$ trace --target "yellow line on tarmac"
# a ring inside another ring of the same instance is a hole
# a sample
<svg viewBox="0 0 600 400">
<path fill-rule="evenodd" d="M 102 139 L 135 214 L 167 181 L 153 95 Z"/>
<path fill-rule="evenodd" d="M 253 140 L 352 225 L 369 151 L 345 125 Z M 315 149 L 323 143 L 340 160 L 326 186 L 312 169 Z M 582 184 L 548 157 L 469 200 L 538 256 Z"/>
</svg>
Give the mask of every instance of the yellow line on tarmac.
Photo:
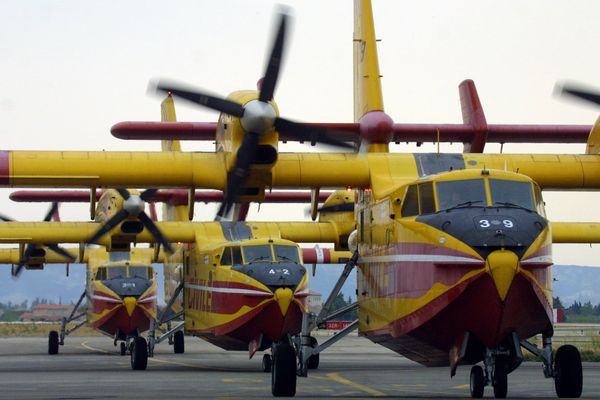
<svg viewBox="0 0 600 400">
<path fill-rule="evenodd" d="M 88 345 L 88 341 L 85 341 L 80 344 L 80 345 L 86 349 L 95 352 L 99 352 L 107 354 L 113 354 L 112 352 L 97 348 L 91 347 L 93 346 Z"/>
<path fill-rule="evenodd" d="M 202 366 L 183 363 L 174 361 L 166 360 L 154 357 L 149 357 L 148 360 L 151 361 L 158 363 L 167 364 L 177 365 L 195 369 L 208 369 L 208 367 L 204 367 Z"/>
<path fill-rule="evenodd" d="M 386 396 L 386 394 L 382 392 L 377 390 L 358 383 L 354 382 L 342 377 L 336 373 L 330 373 L 325 376 L 330 380 L 346 385 L 350 386 L 356 389 L 367 393 L 373 396 Z"/>
<path fill-rule="evenodd" d="M 470 384 L 463 384 L 461 385 L 450 387 L 452 389 L 468 389 L 470 388 Z"/>
</svg>

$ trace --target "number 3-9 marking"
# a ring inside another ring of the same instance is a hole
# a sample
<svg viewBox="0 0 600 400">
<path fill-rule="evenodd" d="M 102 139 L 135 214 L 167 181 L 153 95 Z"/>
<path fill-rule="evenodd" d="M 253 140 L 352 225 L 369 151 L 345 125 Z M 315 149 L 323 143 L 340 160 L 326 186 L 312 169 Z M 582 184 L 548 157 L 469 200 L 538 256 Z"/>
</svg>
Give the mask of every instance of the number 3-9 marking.
<svg viewBox="0 0 600 400">
<path fill-rule="evenodd" d="M 491 226 L 490 221 L 486 219 L 481 219 L 483 220 L 479 220 L 479 223 L 480 227 L 485 228 L 487 228 Z M 514 226 L 513 222 L 510 220 L 506 219 L 502 221 L 503 226 L 507 228 L 513 228 Z"/>
</svg>

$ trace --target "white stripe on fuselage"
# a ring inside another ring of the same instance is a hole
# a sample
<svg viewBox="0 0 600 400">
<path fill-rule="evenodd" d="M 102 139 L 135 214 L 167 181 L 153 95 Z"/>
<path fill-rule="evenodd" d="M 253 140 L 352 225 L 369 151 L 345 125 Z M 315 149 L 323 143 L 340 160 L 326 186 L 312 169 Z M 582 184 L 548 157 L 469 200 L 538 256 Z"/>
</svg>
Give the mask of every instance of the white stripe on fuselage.
<svg viewBox="0 0 600 400">
<path fill-rule="evenodd" d="M 183 287 L 195 290 L 212 292 L 221 293 L 226 293 L 245 294 L 254 295 L 271 296 L 272 294 L 267 292 L 255 290 L 235 288 L 218 287 L 204 286 L 186 283 Z"/>
<path fill-rule="evenodd" d="M 441 263 L 445 262 L 460 263 L 476 263 L 478 264 L 483 263 L 483 260 L 472 258 L 456 256 L 442 255 L 418 254 L 403 254 L 399 255 L 371 256 L 360 257 L 357 263 L 376 263 L 381 262 L 385 263 L 396 262 L 426 262 Z"/>
</svg>

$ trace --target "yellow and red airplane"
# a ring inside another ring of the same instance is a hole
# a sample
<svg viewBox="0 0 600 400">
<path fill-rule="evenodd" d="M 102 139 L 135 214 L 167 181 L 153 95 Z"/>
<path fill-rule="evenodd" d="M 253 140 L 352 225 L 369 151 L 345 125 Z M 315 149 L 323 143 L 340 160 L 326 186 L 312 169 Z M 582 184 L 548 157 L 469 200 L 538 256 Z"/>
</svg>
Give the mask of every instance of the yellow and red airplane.
<svg viewBox="0 0 600 400">
<path fill-rule="evenodd" d="M 146 369 L 148 356 L 146 342 L 142 334 L 147 331 L 157 316 L 157 283 L 155 273 L 151 263 L 154 256 L 154 249 L 133 249 L 129 252 L 109 253 L 102 247 L 86 249 L 84 257 L 78 260 L 79 249 L 64 249 L 72 258 L 66 261 L 64 256 L 53 253 L 36 246 L 36 254 L 25 259 L 21 249 L 0 249 L 0 262 L 10 264 L 23 266 L 27 269 L 39 269 L 48 263 L 64 263 L 76 260 L 87 265 L 86 282 L 85 289 L 70 315 L 62 320 L 59 331 L 50 331 L 48 342 L 48 354 L 59 354 L 59 345 L 64 345 L 65 338 L 82 326 L 87 325 L 112 338 L 116 347 L 120 341 L 120 353 L 125 356 L 129 350 L 131 357 L 131 365 L 134 370 Z M 85 299 L 87 304 L 85 312 L 78 312 Z"/>
<path fill-rule="evenodd" d="M 92 152 L 0 151 L 0 185 L 14 187 L 150 187 L 225 190 L 225 197 L 217 218 L 226 218 L 236 202 L 263 201 L 266 188 L 356 187 L 356 209 L 343 226 L 356 226 L 356 235 L 338 227 L 340 221 L 288 224 L 282 223 L 246 224 L 254 239 L 274 238 L 300 241 L 341 243 L 344 236 L 358 244 L 360 333 L 426 365 L 477 363 L 471 370 L 471 396 L 482 397 L 485 385 L 492 385 L 497 398 L 507 396 L 507 375 L 520 363 L 522 346 L 542 358 L 545 376 L 553 378 L 559 397 L 579 397 L 582 389 L 581 361 L 573 345 L 552 350 L 552 322 L 548 313 L 551 288 L 551 243 L 599 242 L 598 224 L 549 224 L 544 214 L 539 189 L 600 189 L 600 159 L 597 149 L 599 128 L 595 125 L 587 137 L 587 154 L 482 154 L 486 140 L 579 142 L 589 128 L 552 126 L 497 129 L 487 124 L 473 85 L 469 81 L 462 85 L 465 124 L 450 132 L 424 127 L 407 136 L 384 111 L 370 0 L 355 0 L 354 65 L 355 89 L 355 122 L 351 124 L 299 124 L 281 116 L 273 98 L 284 45 L 286 19 L 282 16 L 266 73 L 259 91 L 241 91 L 222 98 L 164 80 L 154 84 L 159 91 L 220 111 L 218 123 L 204 126 L 216 136 L 216 152 Z M 204 248 L 204 240 L 232 231 L 219 223 L 162 222 L 157 225 L 169 240 L 193 243 L 189 264 L 184 260 L 182 274 L 188 279 L 210 279 L 203 270 L 218 265 L 216 253 Z M 466 154 L 389 154 L 390 140 L 465 141 Z M 342 145 L 348 138 L 360 139 L 361 152 L 335 153 L 279 153 L 279 139 Z M 178 139 L 183 125 L 172 122 L 152 124 L 134 123 L 116 126 L 113 131 L 127 130 L 130 137 L 147 135 L 166 140 Z M 81 238 L 84 227 L 59 224 L 53 233 L 27 225 L 27 242 L 67 242 Z M 299 353 L 300 375 L 305 375 L 308 356 L 314 353 L 304 340 L 294 351 Z M 137 241 L 152 241 L 148 230 L 127 233 Z M 544 336 L 541 350 L 526 341 L 534 333 Z M 0 232 L 13 240 L 20 232 L 15 224 L 13 232 Z M 292 349 L 287 345 L 282 359 L 291 360 Z M 294 394 L 276 386 L 274 394 Z M 198 307 L 208 307 L 209 300 L 200 299 Z M 110 248 L 111 238 L 99 239 Z M 470 312 L 486 318 L 468 318 Z"/>
</svg>

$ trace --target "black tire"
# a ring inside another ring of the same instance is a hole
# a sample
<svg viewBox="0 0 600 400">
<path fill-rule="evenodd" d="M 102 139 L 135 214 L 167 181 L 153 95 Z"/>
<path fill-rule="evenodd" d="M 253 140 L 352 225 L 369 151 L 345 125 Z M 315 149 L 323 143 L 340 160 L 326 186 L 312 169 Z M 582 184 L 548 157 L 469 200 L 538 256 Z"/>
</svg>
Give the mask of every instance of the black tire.
<svg viewBox="0 0 600 400">
<path fill-rule="evenodd" d="M 494 394 L 495 398 L 507 398 L 508 382 L 507 378 L 508 374 L 504 363 L 496 363 L 494 370 L 493 382 L 493 386 Z"/>
<path fill-rule="evenodd" d="M 295 395 L 296 391 L 296 355 L 293 347 L 286 343 L 278 343 L 273 346 L 272 379 L 272 395 L 276 397 L 290 397 Z"/>
<path fill-rule="evenodd" d="M 267 373 L 272 371 L 272 359 L 270 355 L 268 354 L 264 354 L 262 360 L 262 368 L 263 372 Z"/>
<path fill-rule="evenodd" d="M 148 349 L 146 340 L 142 337 L 134 337 L 131 348 L 131 366 L 133 370 L 144 370 L 147 368 L 148 354 Z"/>
<path fill-rule="evenodd" d="M 484 389 L 485 383 L 484 375 L 482 367 L 478 365 L 476 365 L 471 368 L 470 375 L 470 393 L 472 398 L 482 398 L 484 393 Z"/>
<path fill-rule="evenodd" d="M 178 331 L 174 333 L 173 338 L 173 345 L 174 353 L 177 354 L 183 354 L 185 350 L 184 339 L 184 335 L 183 331 Z"/>
<path fill-rule="evenodd" d="M 57 331 L 51 331 L 49 332 L 48 341 L 48 353 L 49 355 L 53 355 L 58 354 L 59 350 L 59 336 Z"/>
<path fill-rule="evenodd" d="M 313 370 L 318 368 L 320 360 L 320 354 L 313 354 L 308 358 L 307 363 L 307 368 Z M 311 346 L 313 349 L 317 347 L 318 347 L 318 343 L 315 337 L 310 337 L 310 342 Z"/>
<path fill-rule="evenodd" d="M 556 395 L 560 398 L 578 398 L 581 396 L 583 383 L 582 374 L 582 367 L 580 354 L 577 348 L 571 345 L 564 345 L 559 348 L 555 354 L 554 361 L 554 375 Z"/>
<path fill-rule="evenodd" d="M 126 346 L 125 342 L 121 342 L 120 345 L 120 354 L 121 356 L 125 356 L 126 354 L 127 349 Z"/>
</svg>

